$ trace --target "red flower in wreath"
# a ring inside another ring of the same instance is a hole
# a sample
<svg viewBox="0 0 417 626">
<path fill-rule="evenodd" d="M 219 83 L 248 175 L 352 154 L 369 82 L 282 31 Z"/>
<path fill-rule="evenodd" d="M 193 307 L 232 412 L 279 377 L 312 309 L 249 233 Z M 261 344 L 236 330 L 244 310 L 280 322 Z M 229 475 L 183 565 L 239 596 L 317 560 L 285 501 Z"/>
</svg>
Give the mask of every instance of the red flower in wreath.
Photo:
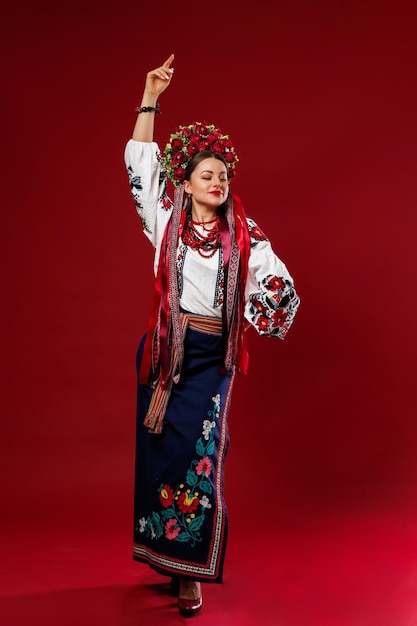
<svg viewBox="0 0 417 626">
<path fill-rule="evenodd" d="M 217 139 L 216 135 L 212 132 L 211 131 L 207 137 L 207 141 L 211 144 Z"/>
<path fill-rule="evenodd" d="M 178 506 L 180 510 L 184 513 L 191 513 L 195 511 L 199 504 L 199 498 L 187 492 L 182 492 L 179 497 L 177 503 L 178 501 Z"/>
<path fill-rule="evenodd" d="M 288 314 L 284 309 L 280 308 L 274 312 L 272 316 L 272 320 L 274 325 L 280 327 L 284 326 L 284 324 L 288 316 Z"/>
<path fill-rule="evenodd" d="M 220 155 L 223 151 L 223 146 L 221 142 L 221 141 L 216 140 L 213 144 L 211 148 L 212 151 L 215 152 L 220 153 Z"/>
<path fill-rule="evenodd" d="M 184 180 L 185 176 L 185 171 L 182 167 L 178 166 L 174 168 L 174 173 L 175 179 L 181 182 Z"/>
<path fill-rule="evenodd" d="M 201 137 L 199 133 L 196 133 L 191 136 L 189 142 L 190 140 L 190 145 L 192 144 L 196 144 L 198 145 L 201 139 Z"/>
<path fill-rule="evenodd" d="M 169 485 L 165 484 L 162 488 L 159 493 L 159 498 L 161 503 L 164 508 L 167 508 L 172 504 L 174 496 L 174 493 L 172 489 Z"/>
<path fill-rule="evenodd" d="M 172 520 L 168 520 L 165 526 L 165 537 L 170 540 L 172 540 L 176 538 L 180 532 L 180 528 L 177 524 L 177 520 L 175 519 L 170 519 Z"/>
<path fill-rule="evenodd" d="M 209 133 L 209 131 L 205 122 L 201 123 L 196 123 L 195 126 L 195 131 L 199 134 L 203 136 L 207 136 Z"/>
<path fill-rule="evenodd" d="M 171 142 L 171 146 L 174 151 L 178 151 L 182 149 L 184 145 L 184 143 L 182 139 L 180 138 L 174 138 Z"/>
<path fill-rule="evenodd" d="M 185 162 L 187 159 L 187 157 L 185 153 L 181 151 L 179 151 L 174 153 L 172 159 L 173 163 L 179 164 Z"/>
<path fill-rule="evenodd" d="M 202 139 L 199 143 L 199 147 L 200 151 L 209 150 L 210 146 L 210 142 L 206 139 Z"/>
<path fill-rule="evenodd" d="M 188 152 L 190 156 L 192 156 L 197 153 L 200 149 L 198 143 L 192 142 L 194 143 L 190 143 L 188 147 Z"/>
</svg>

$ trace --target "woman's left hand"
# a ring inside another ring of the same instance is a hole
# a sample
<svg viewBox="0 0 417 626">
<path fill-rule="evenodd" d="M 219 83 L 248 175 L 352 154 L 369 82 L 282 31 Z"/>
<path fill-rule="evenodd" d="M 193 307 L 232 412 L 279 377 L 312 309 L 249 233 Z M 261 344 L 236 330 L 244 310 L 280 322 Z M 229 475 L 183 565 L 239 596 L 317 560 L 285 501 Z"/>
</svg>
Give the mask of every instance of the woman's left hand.
<svg viewBox="0 0 417 626">
<path fill-rule="evenodd" d="M 162 66 L 154 69 L 147 73 L 144 94 L 144 101 L 147 95 L 153 99 L 157 99 L 162 92 L 170 85 L 174 70 L 170 66 L 174 59 L 174 54 L 171 54 Z"/>
</svg>

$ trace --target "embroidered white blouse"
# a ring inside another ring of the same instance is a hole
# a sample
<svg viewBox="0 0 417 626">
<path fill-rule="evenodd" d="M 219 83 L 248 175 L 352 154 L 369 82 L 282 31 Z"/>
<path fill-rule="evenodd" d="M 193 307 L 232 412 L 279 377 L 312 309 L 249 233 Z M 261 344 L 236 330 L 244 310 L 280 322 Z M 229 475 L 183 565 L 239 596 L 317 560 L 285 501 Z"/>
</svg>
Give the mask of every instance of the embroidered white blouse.
<svg viewBox="0 0 417 626">
<path fill-rule="evenodd" d="M 264 334 L 283 339 L 292 323 L 299 304 L 299 299 L 294 289 L 293 281 L 285 265 L 275 254 L 268 239 L 252 219 L 247 218 L 251 243 L 245 294 L 246 299 L 245 318 L 255 327 L 259 334 Z M 138 214 L 142 222 L 144 232 L 155 248 L 154 270 L 156 275 L 159 261 L 160 248 L 166 226 L 169 220 L 173 205 L 166 192 L 167 178 L 157 143 L 138 142 L 131 139 L 126 145 L 125 158 L 131 190 Z M 210 258 L 203 258 L 194 250 L 185 245 L 181 240 L 178 246 L 177 260 L 180 303 L 182 309 L 196 314 L 221 318 L 223 297 L 223 257 L 220 249 Z"/>
</svg>

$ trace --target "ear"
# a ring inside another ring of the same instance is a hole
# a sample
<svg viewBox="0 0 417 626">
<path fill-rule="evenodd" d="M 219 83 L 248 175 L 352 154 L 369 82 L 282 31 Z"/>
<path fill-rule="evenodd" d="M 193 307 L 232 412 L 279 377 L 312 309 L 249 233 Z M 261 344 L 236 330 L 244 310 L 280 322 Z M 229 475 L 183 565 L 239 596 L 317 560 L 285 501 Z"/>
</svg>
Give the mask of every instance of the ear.
<svg viewBox="0 0 417 626">
<path fill-rule="evenodd" d="M 185 180 L 184 183 L 184 190 L 186 194 L 191 193 L 191 185 L 189 181 L 187 180 Z"/>
</svg>

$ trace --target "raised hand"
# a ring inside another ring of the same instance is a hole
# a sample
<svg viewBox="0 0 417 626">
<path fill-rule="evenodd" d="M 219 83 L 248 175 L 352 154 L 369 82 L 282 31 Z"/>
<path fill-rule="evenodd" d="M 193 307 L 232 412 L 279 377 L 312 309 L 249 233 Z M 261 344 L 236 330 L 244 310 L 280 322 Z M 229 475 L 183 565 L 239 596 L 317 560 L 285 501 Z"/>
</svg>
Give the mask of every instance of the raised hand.
<svg viewBox="0 0 417 626">
<path fill-rule="evenodd" d="M 174 59 L 174 54 L 171 54 L 169 58 L 165 61 L 163 65 L 147 73 L 145 87 L 145 94 L 154 98 L 158 98 L 161 93 L 169 86 L 173 75 L 174 69 L 170 67 Z"/>
<path fill-rule="evenodd" d="M 147 73 L 145 87 L 141 103 L 141 107 L 151 107 L 149 111 L 139 113 L 137 119 L 133 133 L 133 139 L 142 142 L 152 142 L 153 138 L 155 114 L 155 109 L 158 97 L 169 85 L 172 79 L 174 69 L 170 67 L 174 59 L 174 54 L 171 54 L 163 65 Z"/>
</svg>

